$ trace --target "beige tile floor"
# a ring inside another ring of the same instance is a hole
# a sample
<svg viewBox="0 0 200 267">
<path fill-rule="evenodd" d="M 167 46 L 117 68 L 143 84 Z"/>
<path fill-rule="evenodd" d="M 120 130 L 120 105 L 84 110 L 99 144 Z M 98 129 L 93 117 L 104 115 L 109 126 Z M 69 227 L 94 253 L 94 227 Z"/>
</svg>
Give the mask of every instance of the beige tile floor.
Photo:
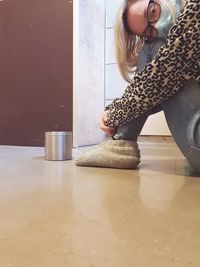
<svg viewBox="0 0 200 267">
<path fill-rule="evenodd" d="M 122 170 L 75 167 L 74 161 L 56 162 L 44 161 L 44 148 L 29 148 L 1 146 L 0 151 L 0 267 L 144 267 L 167 267 L 176 266 L 185 267 L 189 266 L 200 267 L 200 179 L 194 174 L 189 174 L 182 156 L 173 143 L 141 143 L 140 145 L 143 156 L 139 170 Z M 73 151 L 75 156 L 77 151 Z"/>
</svg>

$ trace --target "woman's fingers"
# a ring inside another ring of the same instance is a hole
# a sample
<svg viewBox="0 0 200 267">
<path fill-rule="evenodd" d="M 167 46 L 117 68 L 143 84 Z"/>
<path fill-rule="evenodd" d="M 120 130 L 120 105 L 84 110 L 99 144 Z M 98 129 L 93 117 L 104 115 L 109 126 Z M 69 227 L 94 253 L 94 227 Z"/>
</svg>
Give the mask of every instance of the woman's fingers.
<svg viewBox="0 0 200 267">
<path fill-rule="evenodd" d="M 105 121 L 109 120 L 108 119 L 109 110 L 105 111 L 104 110 L 103 117 L 104 122 Z"/>
<path fill-rule="evenodd" d="M 116 133 L 117 129 L 118 128 L 112 127 L 107 127 L 104 122 L 107 120 L 109 111 L 105 111 L 102 115 L 100 119 L 99 126 L 100 124 L 100 129 L 104 131 L 108 136 L 112 136 Z"/>
</svg>

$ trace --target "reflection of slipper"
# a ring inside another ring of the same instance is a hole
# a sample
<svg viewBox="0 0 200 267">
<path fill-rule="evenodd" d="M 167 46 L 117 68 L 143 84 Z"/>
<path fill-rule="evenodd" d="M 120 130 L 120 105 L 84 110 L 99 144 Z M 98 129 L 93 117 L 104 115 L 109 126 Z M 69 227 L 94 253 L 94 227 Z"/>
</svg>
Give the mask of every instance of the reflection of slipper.
<svg viewBox="0 0 200 267">
<path fill-rule="evenodd" d="M 76 161 L 76 165 L 78 166 L 93 167 L 105 167 L 109 168 L 130 169 L 135 169 L 140 162 L 140 151 L 139 151 L 137 143 L 133 141 L 117 140 L 109 140 L 104 142 L 92 149 L 80 155 Z"/>
</svg>

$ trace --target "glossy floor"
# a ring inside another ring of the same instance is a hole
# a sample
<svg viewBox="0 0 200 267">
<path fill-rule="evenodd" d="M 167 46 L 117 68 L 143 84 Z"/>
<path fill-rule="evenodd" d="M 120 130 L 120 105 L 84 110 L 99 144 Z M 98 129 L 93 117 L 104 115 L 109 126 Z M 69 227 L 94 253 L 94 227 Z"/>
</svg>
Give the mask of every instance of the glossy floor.
<svg viewBox="0 0 200 267">
<path fill-rule="evenodd" d="M 147 267 L 200 266 L 200 179 L 195 174 L 190 172 L 182 156 L 174 144 L 166 143 L 141 143 L 140 147 L 143 155 L 139 170 L 128 170 L 106 169 L 75 167 L 74 161 L 56 162 L 44 161 L 44 148 L 0 147 L 0 267 L 12 266 L 19 267 Z"/>
</svg>

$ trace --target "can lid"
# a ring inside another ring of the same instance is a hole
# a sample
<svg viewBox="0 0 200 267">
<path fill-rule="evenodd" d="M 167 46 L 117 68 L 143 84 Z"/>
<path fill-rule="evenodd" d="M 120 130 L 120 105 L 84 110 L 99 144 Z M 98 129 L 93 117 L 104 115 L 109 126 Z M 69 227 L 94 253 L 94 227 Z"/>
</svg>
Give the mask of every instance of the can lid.
<svg viewBox="0 0 200 267">
<path fill-rule="evenodd" d="M 68 135 L 66 136 L 71 135 L 72 135 L 72 132 L 62 131 L 53 131 L 51 132 L 45 132 L 45 135 L 54 135 L 58 136 L 63 135 L 61 136 L 66 135 L 64 136 Z"/>
</svg>

